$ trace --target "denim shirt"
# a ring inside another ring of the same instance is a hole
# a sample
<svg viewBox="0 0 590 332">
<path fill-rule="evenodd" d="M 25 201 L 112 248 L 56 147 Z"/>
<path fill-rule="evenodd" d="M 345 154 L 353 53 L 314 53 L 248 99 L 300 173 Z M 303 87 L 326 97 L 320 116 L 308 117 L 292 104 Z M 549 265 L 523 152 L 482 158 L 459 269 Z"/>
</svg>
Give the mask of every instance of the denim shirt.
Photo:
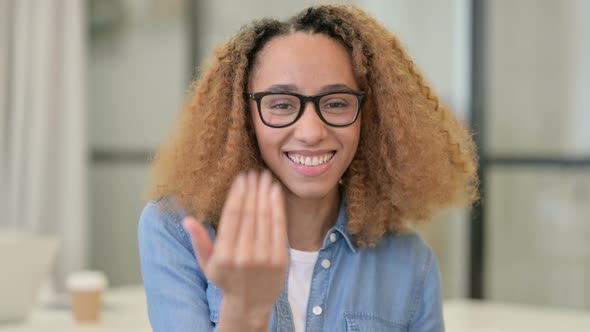
<svg viewBox="0 0 590 332">
<path fill-rule="evenodd" d="M 370 331 L 374 332 L 385 331 L 436 332 L 444 331 L 439 272 L 437 259 L 431 250 L 418 235 L 411 233 L 385 235 L 375 248 L 362 248 L 355 245 L 346 229 L 347 220 L 346 205 L 343 198 L 336 224 L 327 232 L 313 271 L 308 303 L 305 331 Z M 147 299 L 149 318 L 154 331 L 215 331 L 220 318 L 220 309 L 223 295 L 222 290 L 206 278 L 198 264 L 188 235 L 180 224 L 185 215 L 160 212 L 159 202 L 150 202 L 144 209 L 139 221 L 139 243 L 142 273 Z M 285 288 L 277 300 L 269 321 L 269 331 L 295 331 L 288 298 L 287 279 Z M 213 230 L 208 226 L 210 237 L 214 239 Z"/>
</svg>

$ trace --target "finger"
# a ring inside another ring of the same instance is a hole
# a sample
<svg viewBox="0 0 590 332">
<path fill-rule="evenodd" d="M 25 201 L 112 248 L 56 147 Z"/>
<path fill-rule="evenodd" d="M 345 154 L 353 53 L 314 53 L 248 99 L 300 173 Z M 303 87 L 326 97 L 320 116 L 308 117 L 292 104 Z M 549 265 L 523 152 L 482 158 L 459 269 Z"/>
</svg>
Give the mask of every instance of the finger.
<svg viewBox="0 0 590 332">
<path fill-rule="evenodd" d="M 269 171 L 265 170 L 260 177 L 257 196 L 256 223 L 255 254 L 258 258 L 262 258 L 270 256 L 269 254 L 270 250 L 271 238 L 270 231 L 272 219 L 270 208 L 271 208 L 270 195 L 270 191 L 272 184 L 272 178 Z"/>
<path fill-rule="evenodd" d="M 271 214 L 272 218 L 271 227 L 271 232 L 272 240 L 271 249 L 273 253 L 279 253 L 286 254 L 288 243 L 286 227 L 287 227 L 287 221 L 284 198 L 280 183 L 273 183 L 270 194 L 271 202 Z"/>
<path fill-rule="evenodd" d="M 213 244 L 205 227 L 201 222 L 199 222 L 192 217 L 188 216 L 184 218 L 183 223 L 184 228 L 190 236 L 193 249 L 197 257 L 197 260 L 202 269 L 205 270 L 212 252 L 213 250 Z"/>
<path fill-rule="evenodd" d="M 216 252 L 221 256 L 226 258 L 231 256 L 234 252 L 235 244 L 241 226 L 240 224 L 243 206 L 243 203 L 246 191 L 246 180 L 243 174 L 239 174 L 234 181 L 224 204 L 220 218 L 220 223 L 218 229 L 216 241 Z"/>
<path fill-rule="evenodd" d="M 247 185 L 243 208 L 242 211 L 240 230 L 238 235 L 236 251 L 236 259 L 240 262 L 247 260 L 253 253 L 252 249 L 255 236 L 256 216 L 257 186 L 258 178 L 256 171 L 250 171 L 247 176 Z"/>
</svg>

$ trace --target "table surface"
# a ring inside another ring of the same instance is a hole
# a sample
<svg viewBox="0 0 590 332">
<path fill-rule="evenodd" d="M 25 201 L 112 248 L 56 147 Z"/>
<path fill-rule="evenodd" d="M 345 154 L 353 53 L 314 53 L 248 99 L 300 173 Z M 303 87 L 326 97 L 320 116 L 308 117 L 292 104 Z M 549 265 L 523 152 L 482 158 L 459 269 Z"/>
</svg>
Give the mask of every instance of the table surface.
<svg viewBox="0 0 590 332">
<path fill-rule="evenodd" d="M 0 332 L 37 332 L 41 331 L 52 332 L 83 332 L 88 331 L 99 332 L 106 331 L 113 332 L 122 331 L 137 332 L 152 331 L 148 319 L 145 296 L 142 286 L 131 286 L 111 289 L 104 294 L 104 308 L 102 313 L 102 317 L 99 323 L 89 324 L 80 324 L 74 321 L 71 311 L 67 306 L 62 306 L 58 308 L 36 307 L 25 322 L 16 323 L 0 324 Z"/>
<path fill-rule="evenodd" d="M 451 299 L 444 302 L 444 312 L 446 328 L 448 332 L 531 332 L 558 331 L 565 328 L 569 331 L 590 331 L 590 312 L 564 310 L 560 309 L 460 299 Z M 102 319 L 98 324 L 81 325 L 76 323 L 67 307 L 57 308 L 38 307 L 34 310 L 27 321 L 19 323 L 0 325 L 0 332 L 35 332 L 39 331 L 82 332 L 88 331 L 99 332 L 105 331 L 114 332 L 118 331 L 133 332 L 151 331 L 146 309 L 144 292 L 142 286 L 135 286 L 112 289 L 105 294 L 105 306 Z"/>
<path fill-rule="evenodd" d="M 570 332 L 590 332 L 590 311 L 578 311 L 544 307 L 462 299 L 452 299 L 444 302 L 444 312 L 446 331 L 452 332 L 544 332 L 564 330 Z"/>
</svg>

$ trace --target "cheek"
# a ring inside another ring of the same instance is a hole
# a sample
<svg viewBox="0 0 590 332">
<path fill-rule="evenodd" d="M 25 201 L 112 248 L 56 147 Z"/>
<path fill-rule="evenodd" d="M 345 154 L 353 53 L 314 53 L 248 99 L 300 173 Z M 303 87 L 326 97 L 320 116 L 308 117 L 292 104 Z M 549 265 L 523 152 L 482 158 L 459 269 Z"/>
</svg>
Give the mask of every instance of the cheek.
<svg viewBox="0 0 590 332">
<path fill-rule="evenodd" d="M 354 126 L 350 128 L 351 130 L 348 134 L 346 140 L 347 138 L 347 142 L 349 145 L 354 147 L 354 151 L 350 151 L 354 154 L 355 153 L 358 146 L 359 140 L 360 142 L 361 128 L 360 123 L 356 124 L 356 122 Z"/>
<path fill-rule="evenodd" d="M 264 125 L 259 118 L 258 113 L 255 111 L 251 111 L 250 114 L 251 114 L 250 118 L 254 131 L 257 141 L 258 146 L 260 147 L 262 153 L 263 147 L 263 145 L 266 140 L 265 137 L 266 136 L 265 131 Z"/>
<path fill-rule="evenodd" d="M 259 150 L 264 162 L 269 166 L 273 163 L 274 159 L 276 159 L 279 155 L 281 138 L 279 136 L 273 129 L 266 126 L 258 119 L 253 119 L 255 133 Z"/>
</svg>

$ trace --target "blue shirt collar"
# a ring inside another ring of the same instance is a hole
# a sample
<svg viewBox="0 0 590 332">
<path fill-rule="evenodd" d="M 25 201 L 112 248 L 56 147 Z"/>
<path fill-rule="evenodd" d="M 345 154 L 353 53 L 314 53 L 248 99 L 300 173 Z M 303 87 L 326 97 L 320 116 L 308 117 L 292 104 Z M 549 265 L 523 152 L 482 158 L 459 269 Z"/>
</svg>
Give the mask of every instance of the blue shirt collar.
<svg viewBox="0 0 590 332">
<path fill-rule="evenodd" d="M 328 232 L 324 241 L 324 247 L 330 243 L 330 235 L 335 231 L 339 233 L 344 239 L 353 253 L 356 253 L 357 248 L 355 243 L 352 237 L 349 233 L 347 229 L 347 224 L 348 220 L 346 200 L 343 194 L 341 197 L 339 210 L 337 219 L 336 223 Z"/>
</svg>

